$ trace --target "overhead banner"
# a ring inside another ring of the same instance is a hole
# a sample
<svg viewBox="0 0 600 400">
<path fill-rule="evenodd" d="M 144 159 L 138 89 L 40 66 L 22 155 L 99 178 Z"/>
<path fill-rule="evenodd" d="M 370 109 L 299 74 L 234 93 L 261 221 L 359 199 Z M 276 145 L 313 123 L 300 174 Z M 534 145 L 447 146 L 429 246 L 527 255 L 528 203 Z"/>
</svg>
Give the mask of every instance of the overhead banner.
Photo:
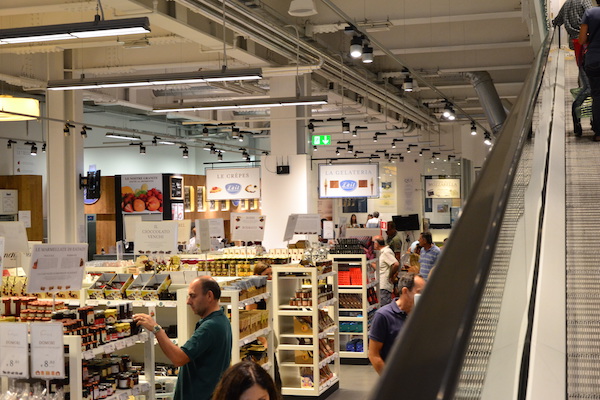
<svg viewBox="0 0 600 400">
<path fill-rule="evenodd" d="M 206 192 L 207 200 L 226 200 L 249 199 L 260 199 L 260 168 L 238 168 L 234 169 L 206 169 Z"/>
<path fill-rule="evenodd" d="M 141 214 L 158 213 L 163 213 L 163 187 L 162 174 L 155 174 L 151 175 L 121 175 L 121 202 L 120 207 L 123 213 Z"/>
<path fill-rule="evenodd" d="M 360 197 L 375 198 L 379 198 L 379 165 L 376 163 L 372 164 L 337 164 L 331 165 L 319 164 L 319 198 L 355 198 Z"/>
<path fill-rule="evenodd" d="M 27 283 L 27 293 L 52 293 L 67 290 L 80 290 L 82 287 L 85 260 L 87 260 L 87 256 L 88 244 L 36 244 L 32 246 L 31 263 Z"/>
<path fill-rule="evenodd" d="M 434 178 L 430 179 L 425 179 L 425 197 L 428 198 L 439 199 L 446 198 L 460 198 L 460 179 L 441 179 Z"/>
<path fill-rule="evenodd" d="M 178 250 L 178 246 L 177 242 L 178 236 L 178 221 L 141 221 L 136 224 L 135 243 L 135 252 L 142 254 L 177 254 Z"/>
<path fill-rule="evenodd" d="M 257 213 L 231 213 L 231 235 L 233 241 L 255 241 L 262 242 L 264 237 L 264 230 L 266 219 L 266 217 Z"/>
</svg>

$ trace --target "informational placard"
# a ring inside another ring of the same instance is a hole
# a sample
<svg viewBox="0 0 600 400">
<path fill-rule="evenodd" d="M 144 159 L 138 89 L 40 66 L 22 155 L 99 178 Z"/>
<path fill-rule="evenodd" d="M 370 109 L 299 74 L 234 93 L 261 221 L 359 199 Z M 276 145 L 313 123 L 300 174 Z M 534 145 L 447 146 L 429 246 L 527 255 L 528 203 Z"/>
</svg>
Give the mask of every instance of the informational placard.
<svg viewBox="0 0 600 400">
<path fill-rule="evenodd" d="M 266 220 L 266 216 L 261 215 L 258 213 L 231 213 L 231 236 L 233 241 L 257 241 L 262 242 L 264 237 L 264 231 Z"/>
<path fill-rule="evenodd" d="M 179 221 L 178 222 L 178 242 L 187 244 L 192 235 L 191 234 L 191 227 L 192 221 L 190 220 L 181 220 Z"/>
<path fill-rule="evenodd" d="M 170 196 L 171 200 L 183 200 L 183 177 L 179 176 L 171 176 L 169 182 L 170 180 Z"/>
<path fill-rule="evenodd" d="M 85 260 L 87 260 L 87 254 L 88 244 L 34 244 L 32 248 L 31 258 L 27 284 L 27 293 L 50 293 L 68 290 L 80 290 L 82 287 Z"/>
<path fill-rule="evenodd" d="M 334 231 L 334 225 L 333 221 L 324 221 L 323 223 L 323 227 L 322 238 L 327 239 L 333 239 L 335 238 Z"/>
<path fill-rule="evenodd" d="M 0 376 L 12 378 L 29 378 L 28 336 L 28 329 L 27 324 L 21 323 L 0 323 Z"/>
<path fill-rule="evenodd" d="M 142 215 L 138 215 L 124 214 L 123 217 L 123 221 L 125 233 L 125 240 L 128 242 L 135 242 L 136 225 L 143 220 Z"/>
<path fill-rule="evenodd" d="M 375 198 L 379 197 L 379 164 L 375 163 L 373 164 L 335 164 L 333 165 L 319 164 L 319 198 L 353 198 L 360 197 Z"/>
<path fill-rule="evenodd" d="M 36 378 L 49 379 L 61 379 L 65 378 L 64 350 L 63 335 L 63 323 L 30 323 L 31 341 L 31 377 Z"/>
<path fill-rule="evenodd" d="M 161 174 L 154 174 L 150 175 L 121 175 L 121 203 L 117 206 L 121 208 L 123 213 L 138 213 L 142 214 L 155 213 L 163 213 L 163 187 Z"/>
<path fill-rule="evenodd" d="M 136 253 L 145 254 L 155 253 L 176 254 L 178 250 L 177 240 L 178 236 L 178 221 L 141 221 L 136 224 L 136 230 L 134 248 Z"/>
<path fill-rule="evenodd" d="M 428 198 L 440 199 L 445 198 L 460 198 L 460 179 L 444 179 L 432 178 L 430 179 L 425 179 L 425 197 Z"/>
<path fill-rule="evenodd" d="M 248 199 L 260 199 L 260 168 L 237 168 L 233 169 L 206 169 L 206 192 L 207 200 L 225 200 Z"/>
<path fill-rule="evenodd" d="M 321 229 L 320 216 L 317 214 L 291 214 L 288 218 L 283 241 L 288 241 L 292 239 L 293 235 L 317 235 L 321 234 Z"/>
<path fill-rule="evenodd" d="M 196 219 L 196 243 L 199 247 L 201 252 L 210 251 L 211 249 L 210 226 L 209 220 L 203 219 Z"/>
<path fill-rule="evenodd" d="M 25 228 L 31 228 L 31 211 L 29 210 L 19 210 L 18 213 L 18 221 L 22 221 L 25 226 Z"/>
<path fill-rule="evenodd" d="M 27 235 L 25 226 L 22 221 L 4 221 L 0 223 L 0 236 L 5 237 L 5 245 L 4 250 L 2 253 L 4 261 L 3 268 L 17 267 L 17 261 L 18 253 L 26 253 L 29 249 Z"/>
</svg>

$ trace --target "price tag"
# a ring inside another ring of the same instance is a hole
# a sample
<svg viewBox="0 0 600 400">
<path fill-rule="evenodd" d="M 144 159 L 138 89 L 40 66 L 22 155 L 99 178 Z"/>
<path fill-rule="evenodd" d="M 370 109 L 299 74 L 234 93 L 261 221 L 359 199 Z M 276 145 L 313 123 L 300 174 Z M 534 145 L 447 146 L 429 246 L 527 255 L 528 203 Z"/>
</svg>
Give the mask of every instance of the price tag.
<svg viewBox="0 0 600 400">
<path fill-rule="evenodd" d="M 126 342 L 126 346 L 129 347 L 133 346 L 134 345 L 136 341 L 136 337 L 130 337 L 125 340 Z"/>
<path fill-rule="evenodd" d="M 144 305 L 147 307 L 155 307 L 157 306 L 157 302 L 151 301 L 146 301 Z"/>
<path fill-rule="evenodd" d="M 109 344 L 105 344 L 103 348 L 105 354 L 107 354 L 111 353 L 115 351 L 115 343 L 107 343 Z"/>
<path fill-rule="evenodd" d="M 127 391 L 125 392 L 120 394 L 119 396 L 119 400 L 128 400 L 129 396 L 129 391 Z"/>
<path fill-rule="evenodd" d="M 99 301 L 97 300 L 87 300 L 86 303 L 88 306 L 97 306 L 99 305 Z"/>
<path fill-rule="evenodd" d="M 126 342 L 125 340 L 120 340 L 115 343 L 116 350 L 121 350 L 126 348 L 127 347 Z"/>
<path fill-rule="evenodd" d="M 49 379 L 61 379 L 65 378 L 64 352 L 63 331 L 63 327 L 62 323 L 33 323 L 30 325 L 31 333 L 31 376 L 35 378 Z"/>
<path fill-rule="evenodd" d="M 174 301 L 165 301 L 164 303 L 164 307 L 169 308 L 175 308 L 177 307 L 177 303 Z"/>
<path fill-rule="evenodd" d="M 27 330 L 27 324 L 19 323 L 2 323 L 0 326 L 0 376 L 5 376 L 11 378 L 29 378 L 29 374 Z"/>
<path fill-rule="evenodd" d="M 140 394 L 140 390 L 139 386 L 135 386 L 131 389 L 132 395 L 136 396 Z"/>
<path fill-rule="evenodd" d="M 88 351 L 84 351 L 82 355 L 85 360 L 89 360 L 93 358 L 94 358 L 94 354 L 93 350 L 86 350 Z"/>
<path fill-rule="evenodd" d="M 139 301 L 133 301 L 132 303 L 133 307 L 141 307 L 145 304 L 143 303 L 145 302 L 137 300 Z"/>
</svg>

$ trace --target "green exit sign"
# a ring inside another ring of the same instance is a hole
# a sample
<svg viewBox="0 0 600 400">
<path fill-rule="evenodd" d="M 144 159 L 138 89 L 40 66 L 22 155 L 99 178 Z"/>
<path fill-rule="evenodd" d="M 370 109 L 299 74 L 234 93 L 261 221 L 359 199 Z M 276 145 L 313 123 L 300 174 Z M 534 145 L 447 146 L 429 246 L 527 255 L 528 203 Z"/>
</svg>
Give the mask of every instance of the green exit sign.
<svg viewBox="0 0 600 400">
<path fill-rule="evenodd" d="M 329 135 L 313 135 L 312 138 L 312 145 L 327 145 L 331 144 L 331 136 Z"/>
</svg>

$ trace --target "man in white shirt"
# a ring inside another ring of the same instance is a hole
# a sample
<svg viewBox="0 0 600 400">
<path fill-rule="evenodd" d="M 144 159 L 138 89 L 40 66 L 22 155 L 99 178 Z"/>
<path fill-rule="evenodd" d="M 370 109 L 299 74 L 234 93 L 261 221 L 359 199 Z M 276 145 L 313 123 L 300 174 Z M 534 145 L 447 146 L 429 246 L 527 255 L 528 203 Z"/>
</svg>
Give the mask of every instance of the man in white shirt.
<svg viewBox="0 0 600 400">
<path fill-rule="evenodd" d="M 380 307 L 390 303 L 392 299 L 393 289 L 394 285 L 391 279 L 397 275 L 399 268 L 399 263 L 395 256 L 394 252 L 385 243 L 385 241 L 382 236 L 373 236 L 374 249 L 379 251 L 379 262 L 380 296 Z"/>
<path fill-rule="evenodd" d="M 373 218 L 372 218 L 367 221 L 366 228 L 379 228 L 381 220 L 379 218 L 379 212 L 377 211 L 376 210 L 373 214 Z"/>
</svg>

